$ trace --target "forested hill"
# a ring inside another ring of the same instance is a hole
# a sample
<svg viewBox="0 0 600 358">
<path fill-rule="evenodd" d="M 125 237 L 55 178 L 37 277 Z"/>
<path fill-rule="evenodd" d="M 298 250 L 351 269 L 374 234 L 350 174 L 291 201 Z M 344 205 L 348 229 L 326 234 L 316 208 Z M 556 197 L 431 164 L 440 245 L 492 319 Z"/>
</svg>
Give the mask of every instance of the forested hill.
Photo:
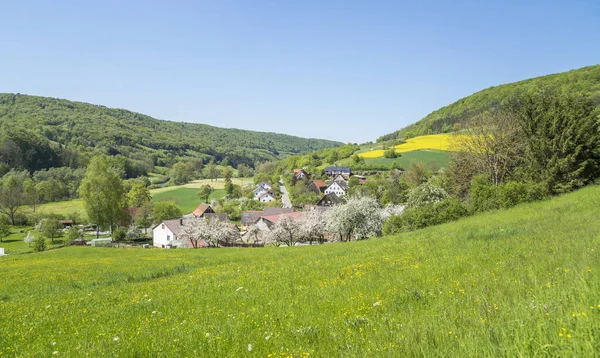
<svg viewBox="0 0 600 358">
<path fill-rule="evenodd" d="M 88 157 L 93 153 L 120 154 L 131 159 L 143 161 L 151 159 L 154 165 L 168 165 L 189 157 L 200 157 L 207 161 L 213 158 L 218 162 L 225 160 L 232 165 L 243 163 L 251 165 L 258 161 L 271 160 L 293 154 L 339 146 L 340 142 L 318 139 L 308 139 L 288 135 L 245 130 L 220 128 L 202 124 L 175 122 L 160 120 L 135 112 L 61 99 L 15 94 L 0 94 L 0 160 L 10 161 L 11 152 L 23 148 L 21 155 L 26 160 L 28 147 L 34 146 L 33 151 L 38 154 L 46 150 L 67 151 L 70 162 L 75 157 Z M 47 160 L 38 158 L 37 163 L 30 164 L 28 170 L 38 170 L 43 161 L 58 161 L 62 159 L 49 156 Z"/>
<path fill-rule="evenodd" d="M 470 118 L 491 108 L 502 107 L 511 97 L 529 86 L 549 86 L 556 87 L 574 94 L 581 94 L 591 96 L 598 105 L 600 105 L 600 64 L 557 74 L 553 74 L 489 88 L 459 100 L 449 105 L 436 110 L 419 121 L 400 130 L 380 137 L 378 141 L 395 139 L 399 137 L 410 137 L 427 134 L 451 132 L 468 126 Z"/>
</svg>

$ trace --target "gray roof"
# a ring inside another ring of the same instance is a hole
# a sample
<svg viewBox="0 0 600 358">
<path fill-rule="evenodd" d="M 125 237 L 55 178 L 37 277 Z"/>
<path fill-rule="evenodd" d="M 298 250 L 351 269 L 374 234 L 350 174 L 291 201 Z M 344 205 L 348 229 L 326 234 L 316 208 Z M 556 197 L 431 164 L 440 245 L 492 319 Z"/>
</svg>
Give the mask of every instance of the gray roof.
<svg viewBox="0 0 600 358">
<path fill-rule="evenodd" d="M 294 212 L 293 208 L 281 208 L 269 207 L 265 207 L 263 211 L 263 212 L 262 216 L 273 215 L 287 213 Z"/>
<path fill-rule="evenodd" d="M 338 172 L 336 171 L 345 172 L 350 172 L 351 170 L 351 168 L 349 167 L 335 166 L 333 167 L 329 167 L 325 168 L 325 171 L 331 171 Z"/>
</svg>

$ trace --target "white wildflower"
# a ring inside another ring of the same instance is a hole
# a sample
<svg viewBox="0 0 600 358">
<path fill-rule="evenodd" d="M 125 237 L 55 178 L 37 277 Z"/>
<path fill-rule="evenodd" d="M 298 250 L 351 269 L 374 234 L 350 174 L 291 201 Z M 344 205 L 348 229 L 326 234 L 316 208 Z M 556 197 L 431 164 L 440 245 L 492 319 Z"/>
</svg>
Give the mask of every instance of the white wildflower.
<svg viewBox="0 0 600 358">
<path fill-rule="evenodd" d="M 373 307 L 376 307 L 380 305 L 381 303 L 381 301 L 376 301 L 378 302 L 373 303 Z"/>
<path fill-rule="evenodd" d="M 236 293 L 237 292 L 243 289 L 243 287 L 240 287 L 236 289 Z"/>
<path fill-rule="evenodd" d="M 248 344 L 248 351 L 252 351 L 253 347 L 252 344 Z"/>
<path fill-rule="evenodd" d="M 114 340 L 115 342 L 119 340 L 119 338 L 120 337 L 116 336 L 113 338 L 113 342 Z"/>
<path fill-rule="evenodd" d="M 152 314 L 156 314 L 157 312 L 156 311 L 152 311 Z"/>
<path fill-rule="evenodd" d="M 210 333 L 206 333 L 205 336 L 207 338 L 211 337 L 210 336 Z"/>
</svg>

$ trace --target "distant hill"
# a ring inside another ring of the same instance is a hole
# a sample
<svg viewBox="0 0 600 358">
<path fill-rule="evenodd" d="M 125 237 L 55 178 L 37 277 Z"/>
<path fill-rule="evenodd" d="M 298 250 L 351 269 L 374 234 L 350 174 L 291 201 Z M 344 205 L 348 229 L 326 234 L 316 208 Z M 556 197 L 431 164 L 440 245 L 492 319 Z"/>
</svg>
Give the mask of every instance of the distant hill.
<svg viewBox="0 0 600 358">
<path fill-rule="evenodd" d="M 186 158 L 199 157 L 207 161 L 213 158 L 218 162 L 225 160 L 235 166 L 240 163 L 252 165 L 256 161 L 272 160 L 295 154 L 338 146 L 342 143 L 328 140 L 302 138 L 288 135 L 236 129 L 227 129 L 201 124 L 159 120 L 146 115 L 122 109 L 114 109 L 96 105 L 59 99 L 8 93 L 0 95 L 0 152 L 5 149 L 4 156 L 11 156 L 6 151 L 6 137 L 11 133 L 19 132 L 11 143 L 26 141 L 35 133 L 35 141 L 43 148 L 50 147 L 57 150 L 77 151 L 78 155 L 96 153 L 120 154 L 131 159 L 140 160 L 152 160 L 154 165 L 167 165 Z M 22 150 L 22 155 L 27 156 L 27 150 Z M 61 158 L 52 158 L 55 163 Z"/>
<path fill-rule="evenodd" d="M 402 129 L 380 137 L 377 141 L 392 140 L 402 136 L 414 137 L 420 135 L 451 132 L 468 126 L 471 117 L 491 108 L 501 107 L 509 98 L 530 85 L 545 85 L 557 87 L 573 93 L 578 93 L 591 96 L 598 105 L 600 105 L 600 64 L 557 74 L 553 74 L 489 88 L 459 100 L 449 105 L 436 110 L 419 121 Z"/>
</svg>

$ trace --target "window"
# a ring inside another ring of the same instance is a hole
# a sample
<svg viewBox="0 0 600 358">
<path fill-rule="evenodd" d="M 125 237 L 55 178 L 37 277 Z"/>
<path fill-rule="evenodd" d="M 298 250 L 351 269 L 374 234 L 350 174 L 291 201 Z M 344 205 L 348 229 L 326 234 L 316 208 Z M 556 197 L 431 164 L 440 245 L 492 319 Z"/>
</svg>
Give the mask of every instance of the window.
<svg viewBox="0 0 600 358">
<path fill-rule="evenodd" d="M 165 229 L 165 225 L 163 223 L 161 226 L 161 229 Z"/>
<path fill-rule="evenodd" d="M 167 241 L 171 241 L 171 236 L 169 235 L 167 235 Z"/>
</svg>

